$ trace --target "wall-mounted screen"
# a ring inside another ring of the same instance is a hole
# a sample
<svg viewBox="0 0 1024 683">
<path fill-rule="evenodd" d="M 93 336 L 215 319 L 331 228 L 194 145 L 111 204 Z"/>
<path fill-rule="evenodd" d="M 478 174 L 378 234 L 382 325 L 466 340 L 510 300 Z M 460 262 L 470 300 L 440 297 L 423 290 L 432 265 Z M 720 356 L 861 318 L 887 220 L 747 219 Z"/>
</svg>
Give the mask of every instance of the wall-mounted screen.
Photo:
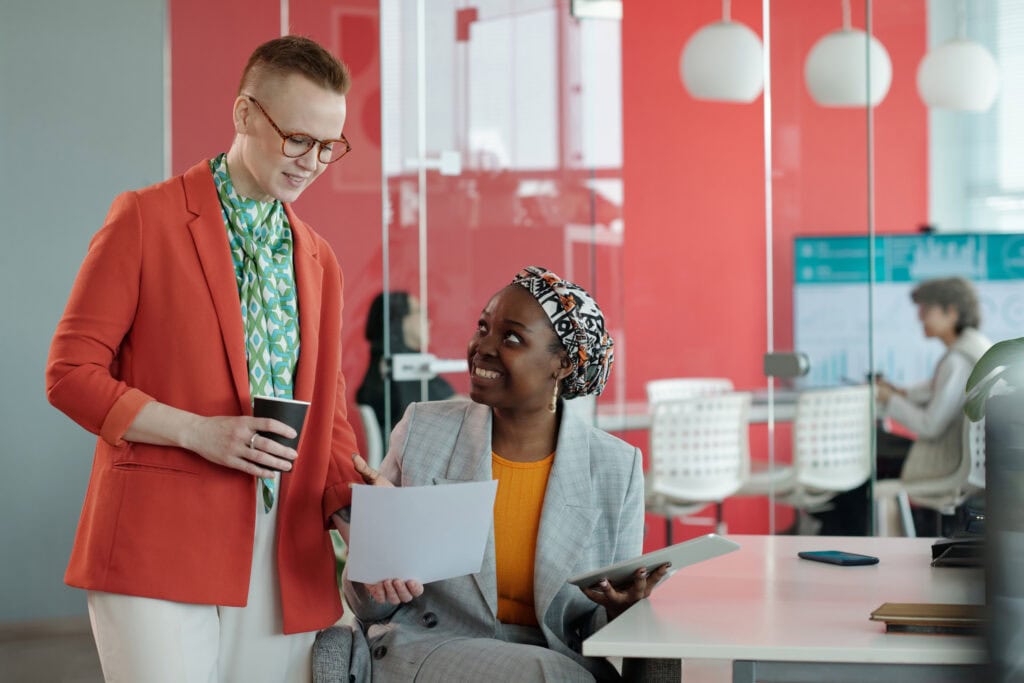
<svg viewBox="0 0 1024 683">
<path fill-rule="evenodd" d="M 944 348 L 940 341 L 924 337 L 910 293 L 917 282 L 938 277 L 962 276 L 972 281 L 978 291 L 982 318 L 981 331 L 993 341 L 1024 336 L 1024 234 L 942 234 L 877 235 L 875 239 L 873 287 L 869 288 L 869 237 L 801 237 L 795 239 L 794 290 L 794 346 L 810 356 L 810 372 L 801 382 L 808 386 L 828 386 L 863 381 L 870 368 L 868 339 L 869 289 L 873 292 L 873 371 L 881 372 L 895 384 L 905 385 L 929 379 Z"/>
</svg>

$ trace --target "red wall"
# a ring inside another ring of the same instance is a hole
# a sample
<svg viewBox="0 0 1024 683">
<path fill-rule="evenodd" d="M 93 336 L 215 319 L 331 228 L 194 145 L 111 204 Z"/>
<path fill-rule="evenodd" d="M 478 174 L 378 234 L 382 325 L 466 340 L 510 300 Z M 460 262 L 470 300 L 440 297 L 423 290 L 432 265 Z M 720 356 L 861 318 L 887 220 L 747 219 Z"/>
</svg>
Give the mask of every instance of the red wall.
<svg viewBox="0 0 1024 683">
<path fill-rule="evenodd" d="M 687 39 L 704 24 L 721 19 L 719 2 L 710 0 L 683 2 L 625 2 L 622 22 L 625 257 L 625 294 L 629 333 L 628 394 L 639 400 L 646 380 L 675 376 L 726 376 L 740 388 L 765 387 L 760 360 L 767 346 L 765 204 L 763 153 L 763 98 L 747 105 L 701 102 L 686 94 L 679 76 L 679 57 Z M 815 0 L 774 0 L 772 4 L 773 168 L 773 227 L 774 339 L 776 349 L 792 348 L 792 246 L 795 235 L 867 233 L 867 120 L 865 110 L 821 108 L 812 101 L 803 84 L 803 61 L 814 42 L 841 23 L 840 4 Z M 917 96 L 914 73 L 926 46 L 925 0 L 874 3 L 873 33 L 887 46 L 893 65 L 893 82 L 887 97 L 875 110 L 876 226 L 880 232 L 912 231 L 927 220 L 927 111 Z M 726 504 L 726 517 L 732 532 L 767 531 L 766 501 L 731 498 Z M 731 16 L 763 36 L 760 0 L 733 0 Z M 763 428 L 750 435 L 753 457 L 764 457 L 767 441 Z M 864 29 L 865 1 L 853 0 L 853 25 Z M 781 428 L 776 457 L 787 459 L 788 432 Z M 784 511 L 777 520 L 782 527 L 792 518 Z M 686 536 L 707 528 L 683 530 Z"/>
</svg>

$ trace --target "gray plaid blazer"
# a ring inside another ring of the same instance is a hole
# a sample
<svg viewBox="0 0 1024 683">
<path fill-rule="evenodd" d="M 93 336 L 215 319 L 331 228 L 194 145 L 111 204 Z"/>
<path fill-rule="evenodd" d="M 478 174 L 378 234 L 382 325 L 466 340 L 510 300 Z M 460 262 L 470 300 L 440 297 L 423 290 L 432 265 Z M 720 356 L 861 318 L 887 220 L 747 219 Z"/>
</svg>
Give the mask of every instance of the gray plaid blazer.
<svg viewBox="0 0 1024 683">
<path fill-rule="evenodd" d="M 536 550 L 534 598 L 538 623 L 550 649 L 571 657 L 592 672 L 598 680 L 618 677 L 606 660 L 582 657 L 581 642 L 606 623 L 606 613 L 566 579 L 576 574 L 641 554 L 644 510 L 642 460 L 639 450 L 563 411 L 558 440 L 542 510 Z M 495 554 L 492 528 L 480 573 L 427 584 L 421 597 L 399 607 L 376 603 L 359 584 L 344 580 L 344 593 L 367 637 L 374 680 L 413 680 L 425 658 L 440 644 L 458 638 L 495 638 L 498 629 Z M 396 485 L 417 486 L 491 480 L 491 408 L 462 399 L 412 404 L 392 434 L 389 451 L 381 467 L 381 473 Z"/>
</svg>

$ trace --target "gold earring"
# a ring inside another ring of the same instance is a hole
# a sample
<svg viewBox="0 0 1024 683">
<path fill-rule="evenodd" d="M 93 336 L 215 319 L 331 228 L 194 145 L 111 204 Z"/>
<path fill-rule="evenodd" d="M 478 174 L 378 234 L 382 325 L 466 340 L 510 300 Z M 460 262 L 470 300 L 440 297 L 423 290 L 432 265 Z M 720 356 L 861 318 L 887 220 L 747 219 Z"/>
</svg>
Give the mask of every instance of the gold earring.
<svg viewBox="0 0 1024 683">
<path fill-rule="evenodd" d="M 558 386 L 558 383 L 556 379 L 553 389 L 551 400 L 548 406 L 549 411 L 553 413 L 557 413 Z"/>
</svg>

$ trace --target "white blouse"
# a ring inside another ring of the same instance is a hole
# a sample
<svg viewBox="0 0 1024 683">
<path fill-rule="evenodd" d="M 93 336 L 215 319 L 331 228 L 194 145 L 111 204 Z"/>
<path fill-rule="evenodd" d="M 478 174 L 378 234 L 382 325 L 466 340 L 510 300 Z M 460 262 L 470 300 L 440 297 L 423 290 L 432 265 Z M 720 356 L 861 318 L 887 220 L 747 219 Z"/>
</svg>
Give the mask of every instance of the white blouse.
<svg viewBox="0 0 1024 683">
<path fill-rule="evenodd" d="M 948 352 L 940 361 L 931 380 L 908 388 L 906 397 L 895 393 L 886 404 L 886 416 L 895 420 L 917 434 L 918 438 L 933 439 L 943 434 L 962 411 L 966 399 L 965 389 L 967 380 L 973 368 L 971 361 L 961 353 Z"/>
</svg>

